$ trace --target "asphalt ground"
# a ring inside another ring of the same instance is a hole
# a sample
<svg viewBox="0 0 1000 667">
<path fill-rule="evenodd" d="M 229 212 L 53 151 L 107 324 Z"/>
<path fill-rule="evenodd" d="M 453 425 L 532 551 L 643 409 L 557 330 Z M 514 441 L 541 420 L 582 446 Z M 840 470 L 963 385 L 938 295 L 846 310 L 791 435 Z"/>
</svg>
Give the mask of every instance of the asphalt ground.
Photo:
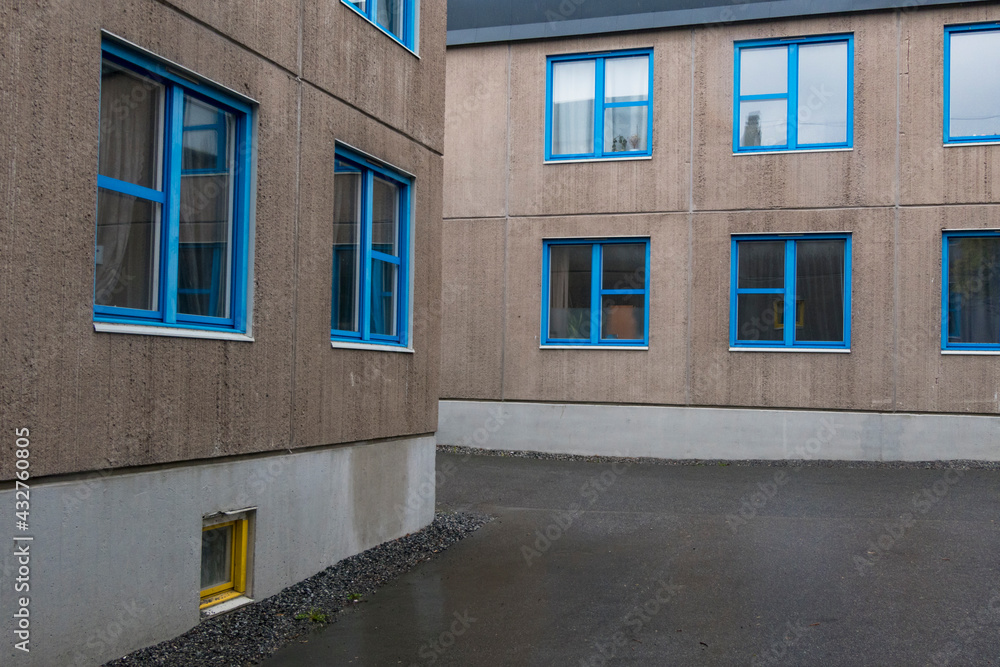
<svg viewBox="0 0 1000 667">
<path fill-rule="evenodd" d="M 265 666 L 381 665 L 698 665 L 885 666 L 1000 665 L 1000 469 L 933 469 L 812 464 L 808 466 L 677 465 L 461 455 L 438 452 L 437 501 L 440 510 L 482 510 L 497 518 L 432 560 L 421 564 L 308 638 L 283 648 Z"/>
</svg>

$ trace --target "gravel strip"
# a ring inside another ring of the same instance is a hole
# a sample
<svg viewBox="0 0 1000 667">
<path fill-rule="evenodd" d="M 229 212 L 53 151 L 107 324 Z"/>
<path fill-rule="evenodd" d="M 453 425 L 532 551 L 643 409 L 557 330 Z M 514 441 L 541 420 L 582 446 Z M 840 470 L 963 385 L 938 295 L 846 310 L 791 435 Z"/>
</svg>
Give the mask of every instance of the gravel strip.
<svg viewBox="0 0 1000 667">
<path fill-rule="evenodd" d="M 430 559 L 491 520 L 488 515 L 472 512 L 450 513 L 437 512 L 432 524 L 420 531 L 383 544 L 341 561 L 321 572 L 270 597 L 216 618 L 207 619 L 183 635 L 107 663 L 105 667 L 145 666 L 186 667 L 209 665 L 216 667 L 241 667 L 257 664 L 286 644 L 316 628 L 317 623 L 295 617 L 302 614 L 324 615 L 328 623 L 337 621 L 336 613 L 353 604 L 351 598 L 360 594 L 362 600 L 375 593 L 379 587 L 403 574 L 419 563 Z"/>
<path fill-rule="evenodd" d="M 664 459 L 643 457 L 631 457 L 572 455 L 529 451 L 495 450 L 458 446 L 438 445 L 438 452 L 467 456 L 471 455 L 478 456 L 507 457 L 546 460 L 573 461 L 604 463 L 626 463 L 646 465 L 691 466 L 785 467 L 789 468 L 810 467 L 833 468 L 907 469 L 971 469 L 1000 470 L 1000 461 L 949 460 L 945 461 L 883 461 L 817 460 L 788 459 L 783 460 Z"/>
</svg>

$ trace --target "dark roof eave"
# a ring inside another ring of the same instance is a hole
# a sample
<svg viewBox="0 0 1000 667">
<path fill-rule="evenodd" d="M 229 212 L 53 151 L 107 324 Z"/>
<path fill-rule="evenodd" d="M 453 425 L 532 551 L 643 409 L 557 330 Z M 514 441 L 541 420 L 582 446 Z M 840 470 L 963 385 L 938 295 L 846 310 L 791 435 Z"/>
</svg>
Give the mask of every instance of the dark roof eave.
<svg viewBox="0 0 1000 667">
<path fill-rule="evenodd" d="M 554 12 L 549 13 L 549 21 L 511 25 L 497 25 L 447 31 L 447 46 L 544 39 L 665 28 L 723 24 L 737 22 L 880 10 L 913 9 L 926 6 L 969 3 L 969 0 L 825 0 L 769 0 L 758 2 L 702 8 L 681 9 L 581 19 L 565 18 Z"/>
</svg>

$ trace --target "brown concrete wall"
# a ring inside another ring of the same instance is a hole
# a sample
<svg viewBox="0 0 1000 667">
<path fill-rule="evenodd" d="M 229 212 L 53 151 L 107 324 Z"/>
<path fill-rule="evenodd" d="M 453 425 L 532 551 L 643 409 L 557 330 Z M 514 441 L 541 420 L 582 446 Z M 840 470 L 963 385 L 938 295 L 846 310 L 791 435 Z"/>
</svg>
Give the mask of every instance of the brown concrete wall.
<svg viewBox="0 0 1000 667">
<path fill-rule="evenodd" d="M 294 444 L 309 445 L 436 431 L 438 378 L 440 369 L 439 344 L 440 253 L 442 157 L 397 133 L 393 133 L 360 112 L 318 90 L 305 87 L 302 102 L 302 134 L 311 140 L 302 144 L 302 205 L 298 234 L 298 268 L 300 277 L 296 302 L 297 321 Z M 413 346 L 416 354 L 331 349 L 329 335 L 331 299 L 334 193 L 331 159 L 336 139 L 377 157 L 396 167 L 417 175 L 414 238 Z"/>
<path fill-rule="evenodd" d="M 498 215 L 500 195 L 509 179 L 506 219 L 506 297 L 484 290 L 479 301 L 444 310 L 448 349 L 478 349 L 504 338 L 502 375 L 494 376 L 495 355 L 473 364 L 444 358 L 443 397 L 461 399 L 501 399 L 887 411 L 999 413 L 1000 357 L 941 355 L 941 229 L 1000 226 L 993 206 L 948 206 L 957 203 L 994 204 L 999 200 L 992 174 L 1000 172 L 1000 146 L 942 147 L 943 25 L 1000 19 L 1000 4 L 983 3 L 971 6 L 885 12 L 510 44 L 509 120 L 501 107 L 505 44 L 450 49 L 448 105 L 453 114 L 483 71 L 490 103 L 481 118 L 513 128 L 504 147 L 499 130 L 481 129 L 475 119 L 461 117 L 446 127 L 447 162 L 445 196 L 449 230 L 446 253 L 478 247 L 492 276 L 495 251 L 485 248 L 497 231 L 469 218 Z M 852 345 L 850 353 L 729 352 L 730 243 L 733 233 L 852 231 Z M 851 32 L 855 39 L 853 150 L 756 155 L 732 155 L 733 41 Z M 538 350 L 543 237 L 614 236 L 649 234 L 652 239 L 650 351 Z M 654 46 L 656 74 L 653 160 L 626 163 L 544 164 L 545 64 L 546 55 Z M 496 298 L 504 298 L 505 333 L 494 333 Z M 461 266 L 454 281 L 464 285 L 478 268 Z M 505 154 L 508 174 L 499 172 Z"/>
<path fill-rule="evenodd" d="M 995 3 L 983 3 L 975 6 L 908 12 L 901 16 L 901 82 L 900 97 L 901 203 L 905 205 L 952 203 L 990 203 L 1000 201 L 1000 184 L 996 183 L 996 175 L 1000 173 L 1000 145 L 978 146 L 943 146 L 943 62 L 944 26 L 981 21 L 1000 21 L 1000 6 Z M 984 77 L 993 74 L 984 70 Z"/>
<path fill-rule="evenodd" d="M 582 39 L 520 43 L 512 45 L 510 83 L 510 160 L 509 213 L 514 216 L 558 215 L 627 212 L 687 211 L 689 172 L 687 158 L 691 141 L 690 120 L 690 37 L 688 31 L 667 31 L 604 36 Z M 647 47 L 654 48 L 653 129 L 653 152 L 650 160 L 544 164 L 546 58 L 550 55 Z"/>
<path fill-rule="evenodd" d="M 504 370 L 504 398 L 512 400 L 554 400 L 641 403 L 685 403 L 685 370 L 686 290 L 688 270 L 687 215 L 656 214 L 607 217 L 603 216 L 511 219 L 507 243 L 508 265 L 506 314 L 507 328 Z M 650 293 L 650 349 L 656 352 L 633 350 L 574 350 L 540 349 L 540 303 L 542 268 L 542 242 L 544 238 L 603 237 L 646 236 L 651 240 Z"/>
<path fill-rule="evenodd" d="M 940 355 L 941 325 L 942 229 L 1000 229 L 1000 209 L 994 206 L 970 206 L 942 207 L 906 207 L 900 217 L 901 242 L 899 247 L 900 291 L 898 361 L 899 365 L 898 408 L 902 410 L 966 413 L 1000 413 L 1000 356 Z"/>
<path fill-rule="evenodd" d="M 439 0 L 425 0 L 420 3 L 420 23 L 419 58 L 386 35 L 340 0 L 328 0 L 320 2 L 306 1 L 303 28 L 303 75 L 306 80 L 366 113 L 392 126 L 439 154 L 443 151 L 445 83 L 445 47 L 446 3 Z"/>
<path fill-rule="evenodd" d="M 378 81 L 368 81 L 368 95 L 391 99 L 389 116 L 382 118 L 357 110 L 358 100 L 338 101 L 309 81 L 296 78 L 301 23 L 297 2 L 255 3 L 234 12 L 215 2 L 162 2 L 151 0 L 58 1 L 43 3 L 15 0 L 0 7 L 0 34 L 6 57 L 0 59 L 0 165 L 0 421 L 6 429 L 31 428 L 33 476 L 160 463 L 435 431 L 439 357 L 438 322 L 418 315 L 439 300 L 442 106 L 402 100 L 416 84 L 442 96 L 444 24 L 444 12 L 424 2 L 421 60 L 405 52 L 413 72 L 398 78 L 391 69 Z M 258 101 L 252 343 L 93 332 L 93 288 L 101 28 Z M 416 174 L 415 355 L 332 350 L 329 343 L 330 245 L 307 246 L 329 222 L 315 217 L 326 209 L 313 204 L 298 217 L 297 192 L 304 202 L 325 202 L 333 169 L 334 137 L 354 144 Z M 351 47 L 357 60 L 364 52 L 374 61 L 389 38 L 379 33 Z M 311 172 L 298 179 L 300 138 Z M 383 381 L 351 385 L 351 373 L 371 377 L 380 372 Z M 0 479 L 11 479 L 14 459 L 0 460 Z M 296 303 L 322 311 L 297 314 Z M 344 414 L 363 415 L 346 424 Z M 301 97 L 303 128 L 298 127 Z"/>
<path fill-rule="evenodd" d="M 715 29 L 700 29 L 695 32 L 694 92 L 695 96 L 694 209 L 699 210 L 726 210 L 890 205 L 894 204 L 895 140 L 896 115 L 895 104 L 896 20 L 891 12 L 830 18 L 728 26 Z M 855 33 L 854 147 L 852 151 L 757 155 L 732 153 L 734 41 L 839 33 Z"/>
<path fill-rule="evenodd" d="M 506 216 L 506 205 L 508 170 L 508 79 L 510 50 L 506 44 L 473 48 L 449 50 L 447 60 L 447 99 L 445 143 L 444 200 L 444 217 L 449 218 L 474 218 Z"/>
<path fill-rule="evenodd" d="M 442 264 L 442 321 L 449 323 L 441 331 L 441 396 L 498 400 L 502 397 L 502 371 L 504 330 L 505 220 L 495 219 L 446 220 L 443 227 Z"/>
<path fill-rule="evenodd" d="M 694 216 L 691 347 L 692 403 L 697 405 L 886 410 L 893 409 L 893 233 L 894 217 L 892 209 L 844 209 L 799 211 L 701 213 Z M 731 234 L 794 232 L 852 232 L 852 337 L 850 353 L 729 351 Z"/>
</svg>

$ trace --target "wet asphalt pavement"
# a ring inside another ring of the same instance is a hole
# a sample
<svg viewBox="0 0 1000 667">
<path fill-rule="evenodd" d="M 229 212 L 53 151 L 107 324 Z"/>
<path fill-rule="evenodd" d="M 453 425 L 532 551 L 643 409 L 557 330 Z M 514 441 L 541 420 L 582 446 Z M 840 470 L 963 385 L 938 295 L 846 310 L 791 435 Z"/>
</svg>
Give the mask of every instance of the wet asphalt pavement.
<svg viewBox="0 0 1000 667">
<path fill-rule="evenodd" d="M 1000 665 L 1000 470 L 709 465 L 680 466 L 457 455 L 438 452 L 438 509 L 478 509 L 497 518 L 432 561 L 421 564 L 307 639 L 285 647 L 264 663 L 267 667 L 345 665 L 696 665 L 889 666 Z"/>
</svg>

